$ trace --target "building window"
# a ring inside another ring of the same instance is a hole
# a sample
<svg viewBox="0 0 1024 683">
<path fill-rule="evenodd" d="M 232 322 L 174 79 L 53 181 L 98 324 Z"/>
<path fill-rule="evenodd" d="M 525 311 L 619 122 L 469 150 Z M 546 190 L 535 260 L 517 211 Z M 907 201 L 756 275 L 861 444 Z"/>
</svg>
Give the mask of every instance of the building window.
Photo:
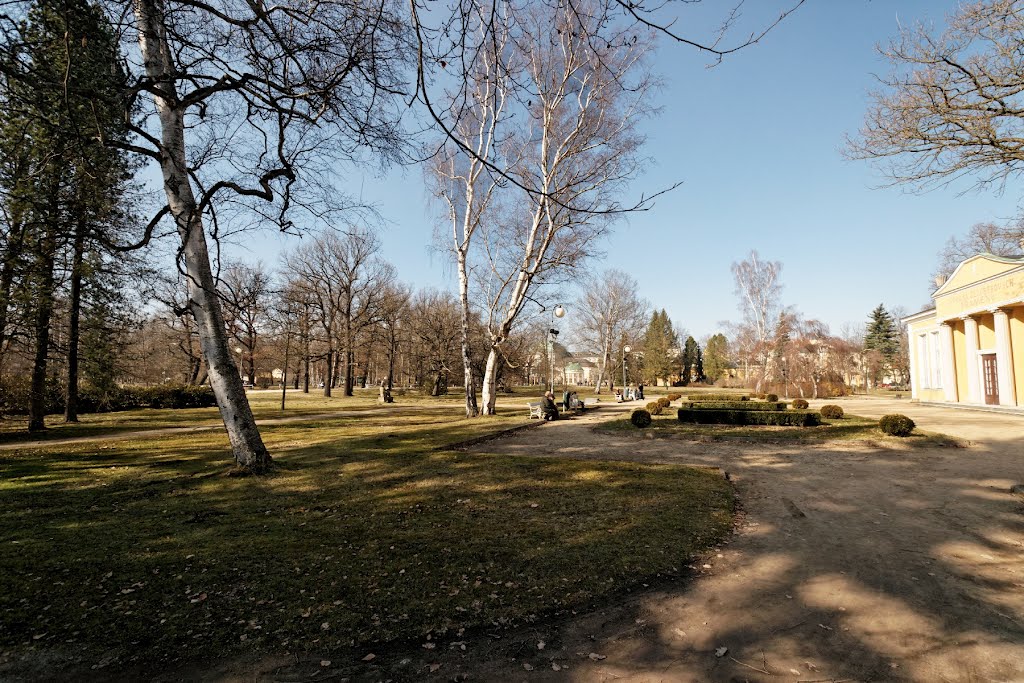
<svg viewBox="0 0 1024 683">
<path fill-rule="evenodd" d="M 918 336 L 917 341 L 917 357 L 920 363 L 920 367 L 918 375 L 921 388 L 926 389 L 931 388 L 931 379 L 932 375 L 931 368 L 931 355 L 928 348 L 928 335 L 923 334 Z"/>
<path fill-rule="evenodd" d="M 943 387 L 942 376 L 941 349 L 939 334 L 937 331 L 930 334 L 930 341 L 932 348 L 931 388 L 938 389 Z"/>
</svg>

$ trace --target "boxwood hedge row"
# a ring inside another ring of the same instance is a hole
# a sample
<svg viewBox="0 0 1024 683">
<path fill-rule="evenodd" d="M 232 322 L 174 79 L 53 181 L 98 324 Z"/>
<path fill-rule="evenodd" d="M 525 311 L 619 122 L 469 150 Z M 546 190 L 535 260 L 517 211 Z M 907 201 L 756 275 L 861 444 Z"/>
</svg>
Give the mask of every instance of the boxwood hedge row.
<svg viewBox="0 0 1024 683">
<path fill-rule="evenodd" d="M 694 402 L 722 402 L 745 401 L 749 400 L 749 396 L 744 395 L 721 393 L 707 393 L 705 394 L 693 394 L 687 396 L 687 401 Z"/>
<path fill-rule="evenodd" d="M 807 427 L 820 425 L 820 414 L 812 411 L 723 410 L 690 408 L 680 408 L 677 413 L 678 421 L 686 423 L 709 424 L 745 425 L 794 426 Z"/>
<path fill-rule="evenodd" d="M 787 409 L 787 403 L 782 402 L 747 401 L 743 402 L 737 401 L 731 401 L 729 402 L 683 402 L 679 407 L 705 410 L 709 409 L 722 410 L 739 410 L 762 411 L 782 411 Z"/>
</svg>

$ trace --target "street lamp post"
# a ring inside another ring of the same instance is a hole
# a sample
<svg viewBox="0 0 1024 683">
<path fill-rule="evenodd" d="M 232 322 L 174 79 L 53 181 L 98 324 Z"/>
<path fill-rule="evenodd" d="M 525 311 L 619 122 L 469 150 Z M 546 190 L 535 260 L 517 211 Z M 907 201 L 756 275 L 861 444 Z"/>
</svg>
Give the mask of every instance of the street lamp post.
<svg viewBox="0 0 1024 683">
<path fill-rule="evenodd" d="M 242 354 L 243 350 L 241 346 L 236 346 L 234 350 L 238 353 L 239 360 L 238 363 L 238 367 L 240 376 L 244 381 L 243 366 L 243 361 Z"/>
<path fill-rule="evenodd" d="M 625 391 L 627 384 L 627 373 L 626 354 L 631 351 L 631 347 L 628 345 L 624 345 L 622 352 L 623 381 L 623 395 L 625 395 Z"/>
<path fill-rule="evenodd" d="M 554 391 L 554 368 L 553 364 L 554 352 L 554 342 L 560 332 L 553 327 L 555 318 L 561 319 L 565 314 L 565 309 L 561 304 L 557 304 L 552 310 L 551 327 L 549 328 L 548 341 L 549 384 L 549 390 L 553 395 Z"/>
</svg>

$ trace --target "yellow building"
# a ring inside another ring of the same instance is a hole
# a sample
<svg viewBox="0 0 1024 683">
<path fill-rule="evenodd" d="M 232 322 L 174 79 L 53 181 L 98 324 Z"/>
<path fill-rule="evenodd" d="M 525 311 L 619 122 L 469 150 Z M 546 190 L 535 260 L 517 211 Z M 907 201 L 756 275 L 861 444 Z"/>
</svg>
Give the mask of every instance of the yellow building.
<svg viewBox="0 0 1024 683">
<path fill-rule="evenodd" d="M 908 330 L 912 396 L 920 401 L 986 405 L 1024 406 L 1024 258 L 1007 258 L 981 254 L 961 263 L 947 281 L 933 294 L 934 308 L 903 318 Z"/>
</svg>

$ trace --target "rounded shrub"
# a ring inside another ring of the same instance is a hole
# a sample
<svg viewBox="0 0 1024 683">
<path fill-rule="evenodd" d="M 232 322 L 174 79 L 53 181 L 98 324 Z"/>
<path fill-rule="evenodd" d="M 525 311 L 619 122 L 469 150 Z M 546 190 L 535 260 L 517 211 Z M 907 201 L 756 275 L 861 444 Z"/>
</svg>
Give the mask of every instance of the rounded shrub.
<svg viewBox="0 0 1024 683">
<path fill-rule="evenodd" d="M 642 409 L 638 409 L 633 411 L 630 417 L 630 420 L 633 425 L 638 428 L 645 428 L 651 425 L 652 419 L 649 411 Z"/>
<path fill-rule="evenodd" d="M 833 404 L 823 405 L 819 412 L 823 418 L 830 419 L 839 419 L 843 417 L 844 411 L 842 407 Z"/>
<path fill-rule="evenodd" d="M 671 401 L 666 397 L 662 397 L 657 400 L 657 403 L 663 407 L 669 407 L 671 403 Z"/>
<path fill-rule="evenodd" d="M 655 401 L 647 404 L 645 409 L 652 415 L 659 415 L 662 413 L 664 406 L 659 402 Z"/>
<path fill-rule="evenodd" d="M 886 434 L 899 437 L 905 437 L 910 435 L 915 427 L 914 421 L 910 418 L 901 414 L 889 414 L 883 416 L 879 421 L 879 428 Z"/>
<path fill-rule="evenodd" d="M 799 409 L 801 410 L 806 409 L 810 406 L 806 400 L 797 398 L 792 401 L 792 409 Z"/>
<path fill-rule="evenodd" d="M 765 394 L 764 399 L 765 401 L 770 402 L 776 402 L 779 400 L 778 395 L 774 394 Z"/>
</svg>

